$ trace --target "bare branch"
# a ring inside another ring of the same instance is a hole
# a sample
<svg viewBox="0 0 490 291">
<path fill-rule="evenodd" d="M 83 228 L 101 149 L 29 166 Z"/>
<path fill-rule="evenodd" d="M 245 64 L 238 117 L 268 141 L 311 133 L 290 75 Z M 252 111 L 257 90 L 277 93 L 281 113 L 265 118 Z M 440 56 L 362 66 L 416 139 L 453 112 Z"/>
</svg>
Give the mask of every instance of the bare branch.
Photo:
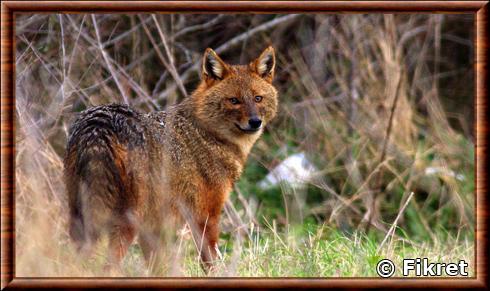
<svg viewBox="0 0 490 291">
<path fill-rule="evenodd" d="M 152 104 L 154 108 L 160 108 L 157 102 L 148 95 L 131 77 L 125 70 L 125 68 L 120 65 L 114 60 L 110 56 L 106 55 L 108 61 L 116 66 L 118 71 L 124 76 L 135 93 L 144 98 Z M 91 45 L 95 47 L 98 47 L 96 40 L 95 40 L 89 36 L 74 24 L 70 17 L 69 19 L 73 28 L 79 31 L 80 35 Z M 105 83 L 116 75 L 110 75 L 112 76 L 87 88 L 85 88 L 82 90 L 93 89 Z"/>
<path fill-rule="evenodd" d="M 180 77 L 175 66 L 175 61 L 173 56 L 171 52 L 170 51 L 166 38 L 155 16 L 156 15 L 152 15 L 152 18 L 158 31 L 163 44 L 168 58 L 169 60 L 169 64 L 171 68 L 171 76 L 175 75 L 174 79 L 185 97 L 186 96 L 188 95 L 186 90 Z"/>
<path fill-rule="evenodd" d="M 102 45 L 101 41 L 98 27 L 96 19 L 94 14 L 91 15 L 96 35 L 96 37 L 99 49 L 100 50 L 106 64 L 120 92 L 123 97 L 125 103 L 129 105 L 129 100 L 124 91 L 124 89 L 120 83 L 120 82 L 114 69 L 105 50 Z"/>
<path fill-rule="evenodd" d="M 66 96 L 65 93 L 65 85 L 66 75 L 65 58 L 66 54 L 65 47 L 65 37 L 63 25 L 63 18 L 61 14 L 58 14 L 59 21 L 60 21 L 61 41 L 62 58 L 61 60 L 62 70 L 61 68 L 62 74 L 62 79 L 61 88 L 62 98 L 64 101 Z"/>
<path fill-rule="evenodd" d="M 175 81 L 180 90 L 184 96 L 187 96 L 187 93 L 184 86 L 183 87 L 183 82 L 180 76 L 179 76 L 175 67 L 172 63 L 172 61 L 167 61 L 164 56 L 152 35 L 147 26 L 143 21 L 142 17 L 138 16 L 143 25 L 143 27 L 158 56 L 162 63 L 168 71 Z M 154 20 L 156 25 L 165 47 L 166 45 L 166 41 L 164 36 L 160 29 L 158 24 L 154 18 Z M 169 54 L 169 52 L 166 53 Z"/>
<path fill-rule="evenodd" d="M 225 15 L 224 14 L 220 14 L 216 16 L 216 17 L 209 21 L 205 23 L 187 27 L 175 33 L 175 34 L 172 39 L 176 39 L 186 34 L 188 34 L 196 31 L 201 30 L 207 29 L 219 22 Z"/>
<path fill-rule="evenodd" d="M 409 196 L 402 207 L 400 209 L 394 221 L 383 240 L 379 246 L 377 250 L 378 253 L 382 248 L 387 240 L 389 236 L 393 236 L 397 225 L 398 221 L 404 212 L 409 203 L 414 195 L 414 192 L 411 192 Z"/>
<path fill-rule="evenodd" d="M 300 16 L 299 14 L 289 14 L 291 15 L 282 16 L 274 19 L 270 21 L 264 23 L 250 30 L 239 35 L 223 44 L 215 50 L 217 54 L 218 53 L 222 53 L 258 33 L 265 31 L 285 22 L 287 22 Z M 180 76 L 184 82 L 191 76 L 191 74 L 199 69 L 200 62 L 196 62 Z M 171 86 L 160 94 L 159 99 L 166 98 L 171 92 L 175 91 L 175 85 Z"/>
<path fill-rule="evenodd" d="M 120 34 L 114 38 L 109 40 L 108 40 L 102 44 L 104 48 L 105 48 L 116 43 L 121 40 L 122 40 L 130 35 L 135 31 L 139 29 L 142 25 L 143 24 L 139 24 L 133 27 L 129 30 L 125 32 Z M 143 22 L 145 23 L 147 23 L 151 20 L 147 19 Z"/>
</svg>

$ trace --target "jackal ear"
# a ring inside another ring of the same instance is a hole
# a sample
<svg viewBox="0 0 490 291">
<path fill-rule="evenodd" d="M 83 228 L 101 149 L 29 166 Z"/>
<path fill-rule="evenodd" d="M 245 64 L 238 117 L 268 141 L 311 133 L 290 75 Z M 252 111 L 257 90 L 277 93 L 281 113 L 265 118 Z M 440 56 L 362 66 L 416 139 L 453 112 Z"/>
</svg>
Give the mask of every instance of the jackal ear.
<svg viewBox="0 0 490 291">
<path fill-rule="evenodd" d="M 270 46 L 264 50 L 261 54 L 251 65 L 252 65 L 252 69 L 260 76 L 270 82 L 272 82 L 273 76 L 274 76 L 275 62 L 275 52 L 273 47 L 271 46 Z"/>
<path fill-rule="evenodd" d="M 225 76 L 228 70 L 228 66 L 211 48 L 207 48 L 204 54 L 202 65 L 203 78 L 210 78 L 216 80 L 222 80 Z"/>
</svg>

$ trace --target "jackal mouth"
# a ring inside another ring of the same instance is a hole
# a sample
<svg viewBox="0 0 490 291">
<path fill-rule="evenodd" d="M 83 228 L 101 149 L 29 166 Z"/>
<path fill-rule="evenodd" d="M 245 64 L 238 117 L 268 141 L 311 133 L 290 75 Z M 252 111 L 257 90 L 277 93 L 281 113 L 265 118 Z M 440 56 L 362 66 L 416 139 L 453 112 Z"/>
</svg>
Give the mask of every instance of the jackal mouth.
<svg viewBox="0 0 490 291">
<path fill-rule="evenodd" d="M 262 127 L 256 128 L 257 129 L 249 128 L 245 128 L 245 129 L 241 127 L 241 126 L 236 123 L 235 122 L 235 126 L 241 131 L 246 133 L 251 134 L 258 132 Z"/>
</svg>

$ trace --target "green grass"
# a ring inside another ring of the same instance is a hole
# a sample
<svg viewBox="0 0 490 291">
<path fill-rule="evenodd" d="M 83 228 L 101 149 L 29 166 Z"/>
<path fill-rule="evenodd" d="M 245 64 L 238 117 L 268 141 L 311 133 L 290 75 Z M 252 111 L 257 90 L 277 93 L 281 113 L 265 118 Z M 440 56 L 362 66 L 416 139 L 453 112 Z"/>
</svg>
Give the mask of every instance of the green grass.
<svg viewBox="0 0 490 291">
<path fill-rule="evenodd" d="M 394 276 L 402 276 L 400 270 L 403 259 L 428 258 L 429 262 L 450 263 L 457 263 L 461 260 L 465 260 L 469 265 L 468 272 L 470 276 L 474 276 L 474 266 L 473 262 L 474 252 L 473 242 L 468 240 L 458 240 L 448 237 L 434 244 L 418 244 L 414 245 L 400 239 L 388 240 L 382 249 L 378 251 L 380 241 L 372 236 L 368 236 L 356 233 L 350 235 L 344 234 L 335 229 L 319 226 L 312 226 L 305 228 L 290 230 L 289 234 L 278 234 L 271 230 L 254 230 L 251 239 L 245 237 L 242 244 L 238 244 L 236 240 L 223 241 L 220 248 L 224 258 L 216 263 L 217 269 L 211 276 L 270 277 L 377 277 L 376 268 L 379 261 L 383 259 L 389 259 L 394 262 L 397 270 Z M 189 239 L 185 244 L 184 251 L 184 263 L 179 266 L 181 272 L 173 276 L 205 276 L 200 267 L 195 251 Z M 141 251 L 137 245 L 133 245 L 129 255 L 125 260 L 120 275 L 127 276 L 141 276 L 141 267 L 144 263 L 141 258 Z"/>
</svg>

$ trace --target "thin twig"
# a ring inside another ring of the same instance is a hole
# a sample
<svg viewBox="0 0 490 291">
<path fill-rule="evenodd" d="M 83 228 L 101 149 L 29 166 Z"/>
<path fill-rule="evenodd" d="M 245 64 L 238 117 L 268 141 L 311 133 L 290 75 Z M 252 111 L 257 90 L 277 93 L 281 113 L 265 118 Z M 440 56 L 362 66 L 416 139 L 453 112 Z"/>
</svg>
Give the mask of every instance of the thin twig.
<svg viewBox="0 0 490 291">
<path fill-rule="evenodd" d="M 116 66 L 118 70 L 126 79 L 133 90 L 138 96 L 142 97 L 153 105 L 155 109 L 160 109 L 160 107 L 157 102 L 146 93 L 136 81 L 134 81 L 132 77 L 126 72 L 122 66 L 113 60 L 111 58 L 111 62 L 113 62 Z"/>
<path fill-rule="evenodd" d="M 169 61 L 169 65 L 171 69 L 171 74 L 174 78 L 181 91 L 184 95 L 185 97 L 187 96 L 187 92 L 183 84 L 182 80 L 178 74 L 175 64 L 174 58 L 171 52 L 169 47 L 165 36 L 155 16 L 156 15 L 152 15 L 152 18 L 154 22 L 165 49 L 166 54 Z"/>
<path fill-rule="evenodd" d="M 66 95 L 65 94 L 65 87 L 66 73 L 65 58 L 66 54 L 65 47 L 65 37 L 63 25 L 63 19 L 61 14 L 58 14 L 59 21 L 60 21 L 61 41 L 62 58 L 61 62 L 62 68 L 62 81 L 60 89 L 61 89 L 62 96 L 62 100 L 65 100 Z"/>
<path fill-rule="evenodd" d="M 243 41 L 249 38 L 258 33 L 265 31 L 285 22 L 289 21 L 296 18 L 300 16 L 300 14 L 289 14 L 291 15 L 282 16 L 274 19 L 270 21 L 264 23 L 256 27 L 249 31 L 245 32 L 226 42 L 217 48 L 215 52 L 219 54 L 224 52 L 238 44 Z M 195 62 L 192 66 L 187 69 L 181 76 L 182 80 L 185 82 L 191 75 L 191 74 L 199 69 L 200 62 Z M 167 97 L 170 93 L 174 91 L 176 87 L 174 83 L 174 85 L 169 87 L 159 95 L 159 99 L 163 99 Z"/>
<path fill-rule="evenodd" d="M 234 231 L 238 232 L 238 236 L 240 236 L 240 234 L 243 230 L 249 238 L 251 238 L 251 234 L 249 233 L 247 228 L 247 224 L 244 223 L 241 218 L 233 204 L 230 200 L 226 200 L 224 210 L 227 215 L 229 218 L 232 224 L 235 228 Z"/>
<path fill-rule="evenodd" d="M 77 51 L 78 43 L 81 34 L 82 28 L 85 22 L 85 19 L 86 15 L 84 15 L 82 19 L 80 24 L 80 28 L 77 35 L 73 48 L 71 53 L 67 71 L 67 75 L 70 75 L 72 67 L 73 61 L 74 56 L 76 51 Z M 69 16 L 67 17 L 71 20 L 69 17 Z"/>
<path fill-rule="evenodd" d="M 110 56 L 106 55 L 109 62 L 115 65 L 120 73 L 128 80 L 129 84 L 135 93 L 143 97 L 151 103 L 153 107 L 158 109 L 160 108 L 157 102 L 146 93 L 138 84 L 138 83 L 133 80 L 129 74 L 125 71 L 129 66 L 124 67 L 120 65 L 114 60 Z M 92 46 L 97 47 L 97 41 L 92 38 L 85 33 L 81 31 L 81 29 L 76 26 L 70 18 L 71 23 L 72 27 L 80 32 L 82 37 Z M 115 76 L 112 75 L 103 81 L 89 87 L 82 89 L 84 90 L 91 89 L 95 88 L 101 84 L 105 83 Z"/>
<path fill-rule="evenodd" d="M 398 221 L 404 212 L 409 203 L 414 195 L 414 192 L 411 192 L 409 196 L 402 207 L 401 208 L 398 213 L 397 216 L 394 221 L 383 240 L 379 246 L 377 250 L 377 254 L 381 250 L 388 238 L 389 237 L 393 235 L 398 222 Z"/>
<path fill-rule="evenodd" d="M 181 77 L 179 76 L 175 67 L 172 68 L 171 64 L 166 60 L 158 45 L 152 35 L 149 29 L 145 23 L 143 23 L 143 20 L 141 16 L 139 16 L 141 22 L 142 22 L 144 30 L 153 46 L 155 51 L 157 54 L 162 63 L 173 78 L 175 81 L 179 89 L 185 97 L 186 95 L 187 97 L 187 93 L 183 85 L 183 83 Z"/>
<path fill-rule="evenodd" d="M 200 24 L 183 28 L 183 29 L 175 33 L 175 34 L 172 39 L 175 39 L 184 35 L 195 31 L 207 29 L 217 23 L 221 18 L 225 16 L 224 14 L 219 14 L 211 20 L 205 23 Z"/>
<path fill-rule="evenodd" d="M 400 91 L 402 80 L 402 76 L 400 71 L 400 76 L 397 85 L 393 102 L 391 108 L 391 110 L 387 128 L 381 154 L 379 163 L 383 162 L 386 156 L 386 153 L 387 147 L 390 137 L 393 124 L 393 120 L 395 111 L 398 103 L 399 97 L 401 95 L 399 91 Z"/>
<path fill-rule="evenodd" d="M 136 25 L 127 31 L 123 33 L 120 34 L 112 39 L 108 40 L 102 44 L 105 49 L 106 47 L 116 43 L 117 42 L 125 38 L 135 31 L 139 29 L 142 24 L 137 24 L 139 25 Z M 147 19 L 143 22 L 147 23 L 151 20 Z"/>
<path fill-rule="evenodd" d="M 125 103 L 129 105 L 129 100 L 124 90 L 110 61 L 106 51 L 105 50 L 102 45 L 98 27 L 95 15 L 93 14 L 91 15 L 95 31 L 97 43 L 100 51 L 107 66 L 120 92 L 123 97 Z"/>
<path fill-rule="evenodd" d="M 58 79 L 57 74 L 58 74 L 62 74 L 61 73 L 58 68 L 54 66 L 42 57 L 40 52 L 32 45 L 32 43 L 22 36 L 20 38 L 28 47 L 34 54 L 35 57 L 40 61 L 42 65 L 46 70 L 53 78 L 56 82 L 58 84 L 61 86 L 62 82 Z M 86 92 L 80 91 L 75 91 L 79 96 L 82 99 L 89 100 L 89 96 L 84 93 Z M 70 79 L 69 80 L 68 78 L 67 83 L 72 89 L 76 89 L 76 86 L 72 83 Z M 56 70 L 57 75 L 56 73 L 51 70 L 52 67 L 55 71 Z"/>
<path fill-rule="evenodd" d="M 388 144 L 391 134 L 393 124 L 393 120 L 394 116 L 397 106 L 400 94 L 400 90 L 402 81 L 402 73 L 400 70 L 398 80 L 392 105 L 389 119 L 388 124 L 386 131 L 383 145 L 378 164 L 379 165 L 383 163 L 386 157 L 386 153 Z M 374 215 L 377 196 L 380 191 L 383 176 L 383 172 L 380 167 L 374 188 L 375 193 L 372 198 L 371 205 L 371 212 L 368 219 L 368 223 L 366 225 L 366 232 L 368 232 Z"/>
<path fill-rule="evenodd" d="M 277 25 L 291 20 L 296 18 L 300 16 L 300 14 L 289 14 L 291 15 L 282 16 L 262 24 L 235 37 L 225 43 L 217 48 L 215 49 L 216 53 L 221 53 L 238 44 L 243 41 L 248 39 L 252 36 L 256 34 L 267 30 Z"/>
</svg>

